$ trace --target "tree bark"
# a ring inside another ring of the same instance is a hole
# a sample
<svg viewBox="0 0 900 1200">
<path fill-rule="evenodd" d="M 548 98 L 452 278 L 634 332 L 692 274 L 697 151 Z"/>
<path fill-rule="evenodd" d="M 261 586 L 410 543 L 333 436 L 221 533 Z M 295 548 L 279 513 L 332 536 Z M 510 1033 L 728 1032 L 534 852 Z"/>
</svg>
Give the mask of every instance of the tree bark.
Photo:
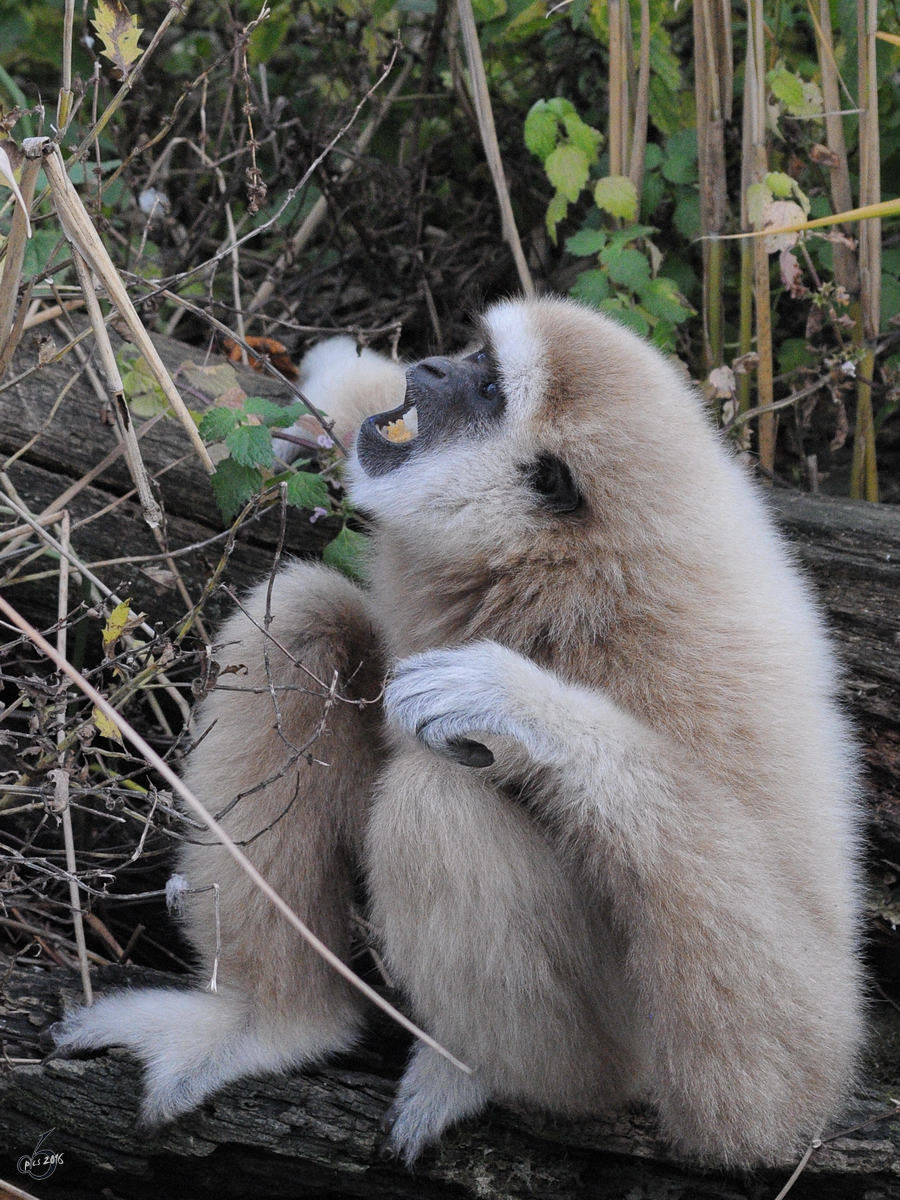
<svg viewBox="0 0 900 1200">
<path fill-rule="evenodd" d="M 94 1200 L 106 1187 L 120 1200 L 154 1200 L 177 1195 L 206 1200 L 247 1200 L 254 1197 L 442 1200 L 454 1197 L 557 1200 L 760 1199 L 773 1197 L 794 1169 L 794 1161 L 749 1177 L 704 1171 L 673 1154 L 658 1137 L 649 1111 L 618 1113 L 603 1119 L 566 1119 L 492 1105 L 485 1117 L 464 1123 L 446 1135 L 438 1149 L 426 1151 L 413 1173 L 381 1156 L 381 1126 L 404 1055 L 404 1041 L 386 1019 L 377 1014 L 362 1050 L 324 1068 L 286 1078 L 247 1080 L 223 1090 L 196 1111 L 153 1133 L 136 1128 L 141 1070 L 123 1051 L 112 1050 L 92 1059 L 19 1063 L 0 1076 L 0 1146 L 6 1151 L 6 1178 L 39 1195 L 69 1200 Z M 865 1089 L 813 1153 L 793 1197 L 840 1197 L 846 1200 L 897 1200 L 900 1194 L 900 1108 L 888 1100 L 900 1078 L 895 1054 L 900 1042 L 900 1013 L 892 1010 L 875 1025 Z M 79 1001 L 77 976 L 56 967 L 6 963 L 3 1043 L 7 1059 L 37 1059 L 49 1024 L 59 1016 L 61 999 Z M 52 1129 L 45 1148 L 65 1156 L 50 1181 L 42 1186 L 17 1173 L 12 1165 Z M 183 983 L 183 979 L 137 968 L 109 967 L 94 971 L 98 986 Z"/>
</svg>

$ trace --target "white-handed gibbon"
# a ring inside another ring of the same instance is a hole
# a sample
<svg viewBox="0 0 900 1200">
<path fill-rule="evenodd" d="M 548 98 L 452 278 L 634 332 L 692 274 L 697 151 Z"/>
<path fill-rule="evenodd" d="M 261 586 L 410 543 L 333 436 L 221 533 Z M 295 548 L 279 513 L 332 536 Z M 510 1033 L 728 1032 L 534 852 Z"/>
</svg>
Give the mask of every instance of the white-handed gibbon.
<svg viewBox="0 0 900 1200">
<path fill-rule="evenodd" d="M 664 1134 L 685 1153 L 730 1166 L 773 1161 L 791 1152 L 839 1111 L 852 1080 L 862 1027 L 857 935 L 856 756 L 835 699 L 836 669 L 820 617 L 754 486 L 713 429 L 699 399 L 664 356 L 610 320 L 567 301 L 502 302 L 486 313 L 475 353 L 427 359 L 407 369 L 403 402 L 363 420 L 348 473 L 352 499 L 373 523 L 366 587 L 316 564 L 294 562 L 275 578 L 269 644 L 263 636 L 266 584 L 220 630 L 220 662 L 247 668 L 204 701 L 198 727 L 211 730 L 189 757 L 185 778 L 286 899 L 321 938 L 346 957 L 352 876 L 362 868 L 381 952 L 416 1021 L 474 1070 L 467 1076 L 427 1047 L 416 1045 L 392 1111 L 391 1147 L 409 1163 L 453 1122 L 498 1099 L 570 1114 L 599 1113 L 641 1098 L 657 1106 Z M 202 990 L 216 953 L 213 893 L 190 896 L 184 926 L 201 962 L 197 990 L 124 991 L 68 1016 L 58 1040 L 70 1048 L 128 1045 L 148 1068 L 144 1115 L 163 1120 L 190 1109 L 222 1085 L 247 1074 L 300 1067 L 350 1046 L 360 1034 L 364 1002 L 296 934 L 217 845 L 187 844 L 176 867 L 194 890 L 218 883 L 221 931 L 217 994 Z"/>
</svg>

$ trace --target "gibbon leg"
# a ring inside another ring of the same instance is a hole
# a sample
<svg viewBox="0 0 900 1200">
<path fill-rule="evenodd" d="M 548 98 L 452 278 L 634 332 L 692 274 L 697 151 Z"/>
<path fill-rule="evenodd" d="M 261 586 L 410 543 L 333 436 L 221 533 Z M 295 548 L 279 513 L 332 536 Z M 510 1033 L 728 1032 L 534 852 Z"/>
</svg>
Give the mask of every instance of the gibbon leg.
<svg viewBox="0 0 900 1200">
<path fill-rule="evenodd" d="M 414 744 L 401 749 L 381 779 L 369 820 L 366 857 L 371 910 L 391 974 L 409 995 L 416 1016 L 441 1043 L 474 1070 L 469 1077 L 427 1048 L 417 1048 L 399 1088 L 389 1145 L 409 1163 L 451 1123 L 480 1109 L 489 1098 L 528 1098 L 564 1111 L 597 1111 L 641 1089 L 644 1065 L 631 1033 L 632 998 L 621 981 L 622 956 L 600 913 L 590 913 L 584 899 L 587 882 L 573 875 L 523 808 L 493 788 L 479 772 L 448 763 Z"/>
<path fill-rule="evenodd" d="M 597 892 L 609 895 L 627 946 L 626 972 L 637 993 L 632 1014 L 650 1058 L 650 1097 L 657 1103 L 666 1134 L 689 1153 L 737 1166 L 777 1159 L 817 1133 L 843 1102 L 860 1039 L 859 969 L 854 949 L 853 831 L 847 774 L 833 764 L 840 728 L 823 711 L 824 737 L 816 750 L 826 769 L 798 756 L 790 774 L 743 796 L 684 747 L 625 712 L 599 692 L 572 686 L 505 646 L 486 642 L 411 657 L 399 665 L 385 699 L 388 720 L 443 754 L 462 738 L 513 739 L 531 765 L 530 810 L 560 832 L 560 845 L 582 863 Z M 497 875 L 490 859 L 481 869 Z"/>
<path fill-rule="evenodd" d="M 221 628 L 217 660 L 236 671 L 219 674 L 219 686 L 202 707 L 198 723 L 202 738 L 187 763 L 186 782 L 225 826 L 265 877 L 322 940 L 345 959 L 349 950 L 348 913 L 371 782 L 383 758 L 380 740 L 380 704 L 358 704 L 378 697 L 384 673 L 362 592 L 341 575 L 324 568 L 298 563 L 285 568 L 274 581 L 269 642 L 253 623 L 265 624 L 266 584 L 252 592 L 244 605 L 252 620 L 239 611 Z M 147 1065 L 147 1089 L 142 1115 L 154 1122 L 188 1110 L 221 1085 L 246 1074 L 298 1066 L 343 1049 L 353 1042 L 361 1019 L 359 995 L 303 941 L 210 835 L 191 829 L 176 868 L 196 894 L 186 897 L 185 932 L 198 953 L 200 978 L 207 987 L 215 969 L 218 991 L 122 991 L 68 1017 L 58 1033 L 58 1045 L 78 1050 L 117 1043 L 130 1047 Z"/>
</svg>

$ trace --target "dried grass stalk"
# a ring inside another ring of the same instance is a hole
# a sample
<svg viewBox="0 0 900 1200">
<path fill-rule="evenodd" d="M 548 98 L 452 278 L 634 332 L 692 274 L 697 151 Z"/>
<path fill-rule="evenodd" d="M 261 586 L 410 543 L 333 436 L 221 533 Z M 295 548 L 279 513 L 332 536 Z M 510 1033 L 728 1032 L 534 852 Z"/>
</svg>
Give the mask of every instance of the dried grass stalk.
<svg viewBox="0 0 900 1200">
<path fill-rule="evenodd" d="M 26 159 L 23 165 L 19 189 L 23 203 L 15 203 L 5 257 L 0 267 L 0 357 L 5 363 L 11 360 L 15 347 L 9 344 L 13 322 L 13 318 L 27 239 L 29 235 L 29 213 L 33 199 L 40 164 Z"/>
<path fill-rule="evenodd" d="M 181 421 L 199 457 L 210 474 L 215 473 L 215 467 L 198 432 L 197 427 L 175 386 L 142 323 L 120 278 L 75 189 L 67 175 L 58 146 L 48 138 L 33 138 L 25 141 L 26 156 L 41 158 L 53 196 L 55 206 L 66 237 L 75 251 L 83 257 L 100 280 L 112 302 L 124 320 L 135 343 L 147 362 L 173 410 Z"/>
<path fill-rule="evenodd" d="M 530 297 L 536 293 L 522 247 L 512 210 L 506 178 L 497 138 L 489 92 L 471 0 L 456 0 L 465 50 L 472 84 L 473 98 L 485 153 L 494 184 L 501 212 L 503 235 L 512 252 L 523 292 Z"/>
</svg>

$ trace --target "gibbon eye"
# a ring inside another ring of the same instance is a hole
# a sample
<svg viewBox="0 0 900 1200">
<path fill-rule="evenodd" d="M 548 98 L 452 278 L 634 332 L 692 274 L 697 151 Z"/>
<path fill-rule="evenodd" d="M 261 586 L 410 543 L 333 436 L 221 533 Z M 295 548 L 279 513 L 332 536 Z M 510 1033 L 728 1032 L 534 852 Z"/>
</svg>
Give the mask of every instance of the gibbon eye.
<svg viewBox="0 0 900 1200">
<path fill-rule="evenodd" d="M 486 400 L 493 401 L 497 400 L 500 396 L 500 388 L 499 383 L 495 380 L 485 380 L 479 386 L 479 395 Z"/>
<path fill-rule="evenodd" d="M 530 488 L 540 496 L 543 506 L 552 512 L 560 514 L 574 511 L 582 505 L 583 499 L 568 467 L 563 461 L 551 454 L 543 454 L 525 468 L 526 480 Z"/>
</svg>

